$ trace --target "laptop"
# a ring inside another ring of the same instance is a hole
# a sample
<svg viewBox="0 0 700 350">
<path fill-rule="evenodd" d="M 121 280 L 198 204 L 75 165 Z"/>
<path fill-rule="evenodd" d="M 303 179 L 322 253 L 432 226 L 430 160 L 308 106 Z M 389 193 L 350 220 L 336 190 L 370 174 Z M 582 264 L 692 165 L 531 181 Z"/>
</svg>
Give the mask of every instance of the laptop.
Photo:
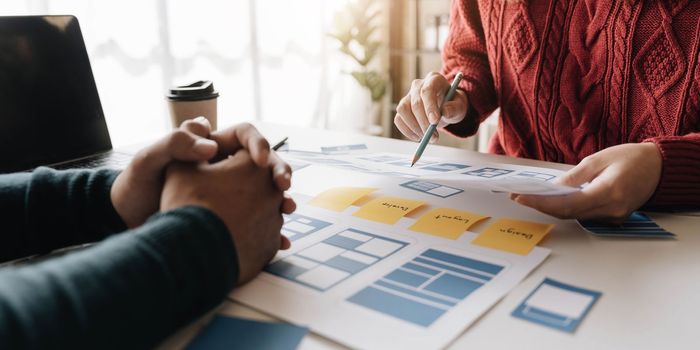
<svg viewBox="0 0 700 350">
<path fill-rule="evenodd" d="M 60 169 L 71 168 L 94 168 L 99 167 L 124 168 L 131 158 L 133 153 L 113 150 L 110 137 L 78 20 L 73 16 L 0 16 L 0 173 L 5 173 L 30 170 L 38 166 L 45 165 Z"/>
</svg>

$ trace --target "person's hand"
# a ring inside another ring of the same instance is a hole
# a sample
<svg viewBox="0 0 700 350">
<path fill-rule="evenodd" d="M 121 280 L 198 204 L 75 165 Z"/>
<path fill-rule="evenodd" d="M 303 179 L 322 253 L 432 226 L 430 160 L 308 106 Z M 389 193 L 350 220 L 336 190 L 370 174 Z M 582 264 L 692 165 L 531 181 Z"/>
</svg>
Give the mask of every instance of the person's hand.
<svg viewBox="0 0 700 350">
<path fill-rule="evenodd" d="M 147 218 L 154 214 L 159 208 L 161 192 L 163 187 L 165 170 L 172 161 L 181 161 L 198 162 L 210 160 L 217 154 L 218 146 L 215 141 L 207 139 L 210 128 L 208 121 L 201 117 L 194 120 L 187 120 L 180 129 L 172 132 L 162 139 L 137 153 L 125 170 L 120 173 L 112 186 L 110 194 L 113 206 L 122 219 L 129 228 L 137 227 L 145 222 Z"/>
<path fill-rule="evenodd" d="M 440 73 L 432 72 L 423 79 L 417 79 L 412 82 L 409 93 L 401 99 L 397 107 L 397 113 L 394 119 L 394 123 L 400 132 L 412 141 L 420 141 L 428 127 L 432 124 L 437 124 L 441 127 L 451 124 L 459 123 L 465 118 L 468 108 L 468 100 L 465 92 L 458 89 L 453 99 L 443 103 L 444 98 L 451 85 Z M 438 135 L 437 130 L 431 138 L 431 142 L 437 141 Z"/>
<path fill-rule="evenodd" d="M 618 145 L 605 149 L 585 158 L 575 167 L 558 179 L 558 183 L 570 186 L 577 186 L 588 183 L 581 191 L 573 194 L 562 196 L 511 195 L 512 199 L 521 204 L 562 219 L 595 219 L 621 223 L 633 212 L 646 203 L 654 193 L 661 177 L 662 165 L 662 157 L 655 143 L 639 143 Z"/>
<path fill-rule="evenodd" d="M 166 211 L 180 207 L 190 205 L 205 207 L 217 215 L 226 225 L 236 245 L 240 272 L 239 283 L 245 283 L 254 277 L 275 255 L 280 246 L 280 232 L 283 222 L 280 210 L 283 200 L 283 192 L 274 184 L 272 175 L 268 168 L 259 166 L 254 163 L 248 150 L 239 150 L 234 155 L 215 163 L 175 163 L 169 166 L 161 198 L 161 211 Z"/>
<path fill-rule="evenodd" d="M 259 132 L 254 126 L 248 123 L 243 123 L 233 127 L 211 133 L 212 134 L 208 136 L 218 144 L 218 153 L 214 161 L 224 159 L 242 149 L 248 150 L 254 163 L 261 167 L 266 167 L 272 169 L 273 178 L 276 185 L 281 191 L 285 191 L 289 189 L 291 185 L 292 168 L 275 153 L 271 151 L 269 143 Z M 296 208 L 296 204 L 291 197 L 285 195 L 282 207 L 282 212 L 286 214 L 292 213 Z"/>
<path fill-rule="evenodd" d="M 142 224 L 158 210 L 166 166 L 175 161 L 183 161 L 198 162 L 212 160 L 215 156 L 219 160 L 242 149 L 249 149 L 256 164 L 272 169 L 277 186 L 283 191 L 289 189 L 291 182 L 291 168 L 275 154 L 270 156 L 269 145 L 262 135 L 250 124 L 244 123 L 212 134 L 210 124 L 206 118 L 200 117 L 195 119 L 185 121 L 180 128 L 154 144 L 140 151 L 125 170 L 116 178 L 111 190 L 111 197 L 114 208 L 128 227 L 133 228 Z M 281 210 L 287 214 L 295 211 L 296 205 L 291 198 L 286 197 Z M 286 240 L 281 243 L 283 247 L 289 244 Z"/>
</svg>

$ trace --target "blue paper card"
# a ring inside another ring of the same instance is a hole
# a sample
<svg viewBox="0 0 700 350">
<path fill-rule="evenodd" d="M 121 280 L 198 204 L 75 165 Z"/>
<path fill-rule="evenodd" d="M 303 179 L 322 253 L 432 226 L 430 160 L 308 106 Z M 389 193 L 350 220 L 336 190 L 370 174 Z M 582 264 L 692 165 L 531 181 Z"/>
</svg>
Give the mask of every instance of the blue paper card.
<svg viewBox="0 0 700 350">
<path fill-rule="evenodd" d="M 573 332 L 590 310 L 593 305 L 600 297 L 603 293 L 582 288 L 576 287 L 547 278 L 512 312 L 512 316 L 552 328 L 571 333 Z"/>
<path fill-rule="evenodd" d="M 675 234 L 671 233 L 660 227 L 650 218 L 646 215 L 640 212 L 633 212 L 622 225 L 617 225 L 592 221 L 579 221 L 579 224 L 585 229 L 595 235 L 602 236 L 631 237 L 664 238 L 675 238 Z"/>
<path fill-rule="evenodd" d="M 307 328 L 300 327 L 289 324 L 265 322 L 217 315 L 186 348 L 190 350 L 234 349 L 241 350 L 253 349 L 258 350 L 288 350 L 296 349 L 303 338 L 308 332 Z"/>
</svg>

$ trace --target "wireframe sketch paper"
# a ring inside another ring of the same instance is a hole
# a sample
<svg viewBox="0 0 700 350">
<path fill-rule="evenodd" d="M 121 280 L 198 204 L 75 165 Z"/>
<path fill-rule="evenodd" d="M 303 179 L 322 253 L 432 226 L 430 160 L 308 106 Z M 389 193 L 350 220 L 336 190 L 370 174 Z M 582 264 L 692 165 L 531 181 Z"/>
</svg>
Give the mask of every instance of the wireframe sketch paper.
<svg viewBox="0 0 700 350">
<path fill-rule="evenodd" d="M 548 256 L 550 250 L 533 245 L 528 253 L 523 254 L 470 243 L 478 234 L 468 230 L 486 227 L 500 218 L 505 217 L 550 225 L 559 221 L 513 203 L 506 195 L 466 187 L 450 186 L 462 191 L 448 196 L 439 196 L 421 190 L 429 187 L 401 185 L 412 180 L 375 173 L 350 171 L 333 166 L 309 166 L 295 178 L 293 190 L 299 209 L 285 220 L 284 230 L 297 235 L 290 250 L 280 251 L 259 277 L 230 294 L 233 299 L 292 323 L 306 325 L 313 331 L 352 348 L 438 349 L 447 345 L 513 288 Z M 354 188 L 377 189 L 358 200 L 347 200 L 339 207 L 311 205 L 316 198 L 350 185 Z M 450 169 L 470 169 L 451 165 Z"/>
<path fill-rule="evenodd" d="M 564 172 L 551 169 L 503 164 L 464 164 L 457 161 L 423 157 L 414 167 L 410 166 L 410 155 L 387 153 L 340 154 L 331 154 L 300 152 L 280 153 L 288 159 L 295 159 L 319 165 L 341 168 L 354 171 L 410 179 L 414 179 L 447 187 L 454 187 L 459 188 L 465 185 L 487 190 L 525 194 L 550 195 L 565 195 L 577 192 L 580 188 L 564 186 L 553 181 Z M 449 192 L 445 187 L 440 190 Z M 421 186 L 415 186 L 418 191 Z"/>
</svg>

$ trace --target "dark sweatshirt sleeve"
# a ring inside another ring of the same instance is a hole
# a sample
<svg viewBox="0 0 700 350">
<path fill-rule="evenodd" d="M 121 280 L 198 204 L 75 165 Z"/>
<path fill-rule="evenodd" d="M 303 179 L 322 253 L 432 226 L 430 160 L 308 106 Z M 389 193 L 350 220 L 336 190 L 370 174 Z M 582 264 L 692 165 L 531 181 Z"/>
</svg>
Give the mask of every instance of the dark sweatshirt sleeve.
<svg viewBox="0 0 700 350">
<path fill-rule="evenodd" d="M 185 207 L 154 216 L 141 227 L 110 238 L 87 249 L 33 265 L 0 270 L 0 349 L 41 348 L 147 348 L 220 303 L 238 279 L 238 262 L 233 242 L 224 223 L 209 210 L 199 207 Z"/>
<path fill-rule="evenodd" d="M 58 171 L 47 168 L 38 168 L 34 172 L 0 175 L 0 211 L 3 222 L 0 234 L 0 262 L 36 254 L 43 254 L 62 247 L 98 241 L 111 234 L 123 231 L 127 228 L 111 204 L 110 189 L 119 172 L 111 170 L 84 170 Z"/>
</svg>

